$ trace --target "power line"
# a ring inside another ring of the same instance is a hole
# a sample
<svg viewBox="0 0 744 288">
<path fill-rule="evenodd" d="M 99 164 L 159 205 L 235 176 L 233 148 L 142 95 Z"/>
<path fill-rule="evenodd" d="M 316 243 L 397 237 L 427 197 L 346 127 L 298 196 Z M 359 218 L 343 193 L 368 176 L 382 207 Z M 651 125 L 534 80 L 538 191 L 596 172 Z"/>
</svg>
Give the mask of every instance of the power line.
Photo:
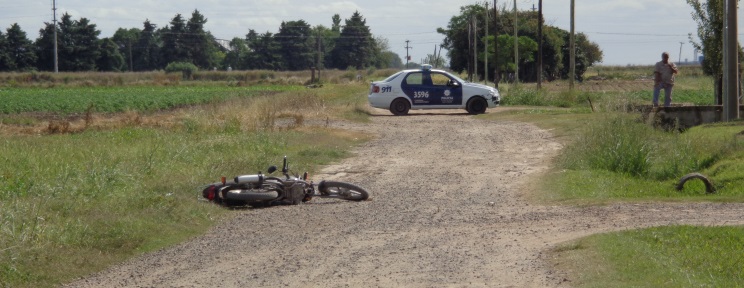
<svg viewBox="0 0 744 288">
<path fill-rule="evenodd" d="M 583 32 L 586 33 L 594 34 L 607 35 L 613 35 L 634 36 L 644 36 L 663 37 L 686 37 L 689 35 L 687 34 L 658 34 L 636 33 L 629 33 L 609 32 Z"/>
</svg>

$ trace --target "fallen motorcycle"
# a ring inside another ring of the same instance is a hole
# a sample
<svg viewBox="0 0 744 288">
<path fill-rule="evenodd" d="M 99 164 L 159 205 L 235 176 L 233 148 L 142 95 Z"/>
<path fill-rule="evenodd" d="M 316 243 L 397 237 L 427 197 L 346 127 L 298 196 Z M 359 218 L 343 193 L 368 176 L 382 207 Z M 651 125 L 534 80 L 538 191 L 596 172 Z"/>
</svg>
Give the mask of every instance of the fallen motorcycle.
<svg viewBox="0 0 744 288">
<path fill-rule="evenodd" d="M 321 181 L 317 185 L 308 179 L 308 172 L 304 173 L 302 177 L 298 175 L 292 175 L 286 157 L 284 157 L 282 171 L 283 177 L 270 176 L 279 169 L 273 165 L 268 168 L 268 176 L 261 173 L 238 176 L 231 180 L 222 177 L 220 182 L 207 185 L 202 191 L 202 196 L 210 201 L 227 206 L 243 206 L 262 207 L 274 205 L 295 205 L 309 201 L 314 197 L 325 198 L 334 198 L 353 201 L 361 201 L 369 199 L 369 194 L 365 189 L 353 184 L 339 181 Z"/>
</svg>

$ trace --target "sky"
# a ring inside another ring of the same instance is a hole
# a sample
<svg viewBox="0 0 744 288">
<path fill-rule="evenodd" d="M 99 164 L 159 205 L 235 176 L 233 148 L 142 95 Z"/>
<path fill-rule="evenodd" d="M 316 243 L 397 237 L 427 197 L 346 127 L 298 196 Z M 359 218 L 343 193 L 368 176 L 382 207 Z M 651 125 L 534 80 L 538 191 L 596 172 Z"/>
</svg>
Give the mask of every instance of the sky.
<svg viewBox="0 0 744 288">
<path fill-rule="evenodd" d="M 144 0 L 56 0 L 58 20 L 64 12 L 70 14 L 74 20 L 85 17 L 101 31 L 100 38 L 111 37 L 118 28 L 142 28 L 146 18 L 159 27 L 165 27 L 175 15 L 180 13 L 187 20 L 195 8 L 209 20 L 204 27 L 217 38 L 229 40 L 235 37 L 245 37 L 250 28 L 260 33 L 268 32 L 276 33 L 283 21 L 303 20 L 312 26 L 323 25 L 330 28 L 332 15 L 337 14 L 347 20 L 356 10 L 364 17 L 373 35 L 387 39 L 391 50 L 404 58 L 407 51 L 414 62 L 419 62 L 429 54 L 433 54 L 435 46 L 441 43 L 443 36 L 435 32 L 437 28 L 446 28 L 452 16 L 460 15 L 460 7 L 479 3 L 484 5 L 485 1 L 451 0 L 377 0 L 373 1 L 331 0 L 199 0 L 160 1 Z M 692 10 L 685 0 L 575 0 L 576 31 L 588 34 L 589 40 L 598 44 L 604 55 L 602 65 L 651 65 L 660 60 L 661 52 L 668 51 L 675 62 L 693 61 L 696 55 L 688 38 L 689 33 L 696 35 L 697 25 L 691 15 Z M 0 0 L 0 28 L 3 33 L 14 23 L 18 23 L 30 40 L 36 40 L 45 22 L 53 22 L 52 0 Z M 570 0 L 544 0 L 543 8 L 546 24 L 570 31 Z M 517 10 L 530 10 L 538 5 L 538 0 L 517 0 Z M 514 0 L 496 0 L 497 4 L 513 9 Z M 744 34 L 742 12 L 738 10 L 740 36 Z M 406 40 L 411 48 L 406 51 Z"/>
</svg>

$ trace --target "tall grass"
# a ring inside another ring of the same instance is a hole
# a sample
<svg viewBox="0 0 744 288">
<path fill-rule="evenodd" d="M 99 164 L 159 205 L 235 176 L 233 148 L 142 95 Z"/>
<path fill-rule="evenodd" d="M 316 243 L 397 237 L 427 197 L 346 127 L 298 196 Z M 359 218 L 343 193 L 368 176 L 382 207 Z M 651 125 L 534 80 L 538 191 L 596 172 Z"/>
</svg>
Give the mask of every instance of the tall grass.
<svg viewBox="0 0 744 288">
<path fill-rule="evenodd" d="M 595 101 L 590 93 L 584 92 L 578 90 L 572 91 L 551 91 L 544 89 L 539 90 L 525 85 L 501 85 L 505 88 L 500 91 L 503 96 L 502 104 L 506 106 L 550 106 L 566 108 L 585 106 L 590 108 L 590 101 Z"/>
<path fill-rule="evenodd" d="M 567 146 L 562 158 L 563 167 L 570 169 L 600 169 L 620 173 L 626 173 L 633 176 L 647 176 L 651 166 L 651 154 L 653 150 L 647 136 L 653 134 L 653 128 L 646 125 L 635 123 L 631 118 L 617 116 L 597 123 L 592 123 L 585 132 L 574 142 Z"/>
<path fill-rule="evenodd" d="M 597 169 L 626 174 L 632 176 L 664 180 L 678 177 L 689 172 L 705 170 L 719 160 L 744 146 L 741 138 L 734 133 L 726 136 L 710 134 L 710 128 L 698 127 L 686 133 L 659 131 L 644 123 L 638 121 L 637 117 L 619 114 L 600 118 L 585 129 L 575 141 L 567 146 L 560 160 L 561 166 L 567 169 Z M 727 130 L 734 132 L 736 128 Z"/>
</svg>

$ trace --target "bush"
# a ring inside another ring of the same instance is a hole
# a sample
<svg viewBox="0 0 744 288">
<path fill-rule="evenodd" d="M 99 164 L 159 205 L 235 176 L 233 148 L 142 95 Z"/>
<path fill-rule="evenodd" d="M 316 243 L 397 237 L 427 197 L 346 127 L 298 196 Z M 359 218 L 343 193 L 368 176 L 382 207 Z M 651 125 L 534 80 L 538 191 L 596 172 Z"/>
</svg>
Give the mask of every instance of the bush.
<svg viewBox="0 0 744 288">
<path fill-rule="evenodd" d="M 185 80 L 190 80 L 195 72 L 199 70 L 198 69 L 194 64 L 186 62 L 172 62 L 167 65 L 165 69 L 166 73 L 178 72 L 182 72 L 183 78 Z"/>
</svg>

